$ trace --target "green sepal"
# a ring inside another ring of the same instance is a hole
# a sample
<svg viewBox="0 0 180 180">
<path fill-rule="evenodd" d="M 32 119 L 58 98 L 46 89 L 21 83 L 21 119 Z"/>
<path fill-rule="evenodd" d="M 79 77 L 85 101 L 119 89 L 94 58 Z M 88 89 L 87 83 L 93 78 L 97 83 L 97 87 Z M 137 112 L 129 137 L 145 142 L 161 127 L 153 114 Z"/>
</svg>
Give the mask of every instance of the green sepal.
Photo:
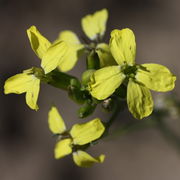
<svg viewBox="0 0 180 180">
<path fill-rule="evenodd" d="M 87 57 L 87 62 L 86 60 L 87 65 L 87 69 L 99 69 L 100 67 L 100 63 L 98 55 L 94 50 L 92 50 Z"/>
<path fill-rule="evenodd" d="M 127 86 L 125 85 L 123 84 L 125 83 L 121 84 L 119 88 L 116 89 L 115 94 L 116 95 L 120 98 L 123 99 L 125 99 L 127 95 Z"/>
<path fill-rule="evenodd" d="M 80 118 L 84 118 L 92 114 L 94 111 L 97 105 L 98 104 L 92 101 L 93 100 L 88 99 L 85 103 L 78 111 L 78 115 Z"/>
<path fill-rule="evenodd" d="M 61 72 L 57 70 L 53 70 L 53 71 L 49 73 L 46 75 L 46 79 L 44 79 L 44 83 L 45 81 L 46 83 L 51 85 L 57 88 L 63 89 L 64 90 L 68 90 L 68 89 L 70 85 L 71 80 L 73 79 L 77 79 L 77 78 L 68 74 Z"/>
<path fill-rule="evenodd" d="M 82 75 L 82 84 L 86 86 L 90 80 L 90 78 L 95 71 L 94 69 L 89 69 L 85 71 L 84 71 Z"/>
<path fill-rule="evenodd" d="M 80 89 L 81 88 L 81 84 L 79 80 L 76 78 L 72 78 L 70 81 L 70 85 Z"/>
<path fill-rule="evenodd" d="M 68 89 L 68 95 L 75 103 L 79 104 L 83 104 L 84 103 L 86 98 L 85 93 L 84 91 L 83 91 L 79 88 L 72 85 L 70 85 Z"/>
</svg>

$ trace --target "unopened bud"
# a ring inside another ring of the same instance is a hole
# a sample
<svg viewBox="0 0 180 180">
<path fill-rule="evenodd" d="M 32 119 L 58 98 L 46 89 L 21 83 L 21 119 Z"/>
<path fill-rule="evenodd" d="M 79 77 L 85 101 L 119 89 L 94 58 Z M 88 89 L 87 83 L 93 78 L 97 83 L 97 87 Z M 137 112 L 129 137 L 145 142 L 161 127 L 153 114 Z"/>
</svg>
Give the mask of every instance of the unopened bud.
<svg viewBox="0 0 180 180">
<path fill-rule="evenodd" d="M 90 80 L 90 78 L 95 71 L 94 69 L 88 69 L 90 70 L 85 70 L 87 71 L 83 72 L 82 77 L 82 83 L 83 85 L 87 85 Z"/>
<path fill-rule="evenodd" d="M 88 116 L 93 113 L 95 109 L 97 104 L 91 103 L 93 102 L 86 101 L 86 104 L 85 102 L 84 106 L 81 107 L 78 111 L 78 115 L 80 118 L 84 118 Z"/>
<path fill-rule="evenodd" d="M 87 69 L 99 69 L 100 65 L 100 63 L 98 55 L 93 49 L 87 57 Z"/>
</svg>

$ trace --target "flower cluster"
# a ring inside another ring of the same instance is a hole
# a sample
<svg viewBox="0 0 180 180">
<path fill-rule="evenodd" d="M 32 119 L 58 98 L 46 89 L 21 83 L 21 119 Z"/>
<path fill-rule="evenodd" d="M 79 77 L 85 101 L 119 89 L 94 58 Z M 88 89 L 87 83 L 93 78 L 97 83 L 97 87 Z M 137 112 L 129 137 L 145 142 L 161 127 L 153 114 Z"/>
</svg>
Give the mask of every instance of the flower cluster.
<svg viewBox="0 0 180 180">
<path fill-rule="evenodd" d="M 41 34 L 35 26 L 31 26 L 27 31 L 27 35 L 32 49 L 41 61 L 39 68 L 33 67 L 7 79 L 4 86 L 4 90 L 5 94 L 14 93 L 19 94 L 26 93 L 26 102 L 29 107 L 34 110 L 38 110 L 37 101 L 41 83 L 45 83 L 67 91 L 70 98 L 81 106 L 78 111 L 79 117 L 82 118 L 86 117 L 93 113 L 99 103 L 103 108 L 111 112 L 114 108 L 113 104 L 122 99 L 127 101 L 128 108 L 132 115 L 137 119 L 141 119 L 150 115 L 153 110 L 153 101 L 150 90 L 161 92 L 171 91 L 174 87 L 176 78 L 165 66 L 152 63 L 139 65 L 135 63 L 136 49 L 135 37 L 133 31 L 127 28 L 120 30 L 116 29 L 111 32 L 109 44 L 102 41 L 106 30 L 106 25 L 108 17 L 108 12 L 105 8 L 92 14 L 83 17 L 81 21 L 81 25 L 86 37 L 80 40 L 74 32 L 68 30 L 62 31 L 54 42 L 51 42 Z M 109 123 L 104 123 L 98 118 L 92 120 L 86 123 L 76 124 L 69 130 L 67 130 L 64 122 L 56 107 L 52 106 L 49 112 L 48 121 L 51 132 L 57 136 L 57 143 L 55 147 L 55 158 L 58 159 L 63 157 L 72 153 L 73 159 L 76 164 L 81 167 L 89 167 L 95 163 L 103 163 L 105 155 L 94 158 L 84 151 L 93 144 L 93 142 L 103 138 L 108 133 Z M 86 68 L 80 80 L 72 75 L 67 74 L 76 64 L 78 60 L 82 55 L 86 56 Z"/>
<path fill-rule="evenodd" d="M 49 127 L 52 133 L 58 136 L 58 141 L 55 147 L 55 158 L 58 159 L 63 157 L 72 153 L 74 162 L 79 166 L 82 167 L 88 167 L 97 162 L 102 163 L 104 160 L 105 155 L 100 155 L 99 157 L 95 158 L 92 157 L 84 151 L 82 150 L 87 147 L 86 146 L 82 146 L 88 144 L 99 138 L 103 133 L 105 129 L 100 119 L 97 118 L 86 123 L 78 124 L 73 125 L 73 126 L 69 131 L 67 130 L 64 122 L 56 107 L 52 107 L 50 111 L 49 112 L 49 116 L 48 121 L 49 123 Z"/>
<path fill-rule="evenodd" d="M 145 64 L 139 65 L 135 63 L 136 48 L 135 37 L 131 29 L 124 29 L 122 30 L 113 30 L 111 33 L 111 37 L 109 45 L 112 54 L 118 65 L 114 66 L 105 67 L 98 70 L 93 74 L 89 83 L 89 90 L 92 96 L 100 100 L 106 99 L 113 94 L 116 89 L 124 82 L 127 86 L 127 102 L 129 110 L 133 115 L 136 119 L 141 119 L 151 114 L 153 109 L 153 101 L 149 89 L 156 91 L 163 92 L 169 91 L 173 89 L 175 84 L 176 77 L 164 66 L 157 64 Z"/>
</svg>

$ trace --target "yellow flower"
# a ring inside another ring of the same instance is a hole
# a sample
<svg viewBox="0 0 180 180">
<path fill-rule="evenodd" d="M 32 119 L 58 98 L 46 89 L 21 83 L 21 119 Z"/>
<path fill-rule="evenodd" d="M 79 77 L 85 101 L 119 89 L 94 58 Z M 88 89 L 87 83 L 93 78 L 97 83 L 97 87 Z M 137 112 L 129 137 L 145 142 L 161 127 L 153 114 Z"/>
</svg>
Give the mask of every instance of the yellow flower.
<svg viewBox="0 0 180 180">
<path fill-rule="evenodd" d="M 100 119 L 97 118 L 86 123 L 72 125 L 74 126 L 70 129 L 72 130 L 67 131 L 64 121 L 58 111 L 56 107 L 52 107 L 50 111 L 49 110 L 48 121 L 49 127 L 52 133 L 54 134 L 58 134 L 61 138 L 57 143 L 55 147 L 54 153 L 56 159 L 59 159 L 63 157 L 72 153 L 74 162 L 79 166 L 82 167 L 89 167 L 95 163 L 103 163 L 105 156 L 103 155 L 98 156 L 100 157 L 94 158 L 82 150 L 81 151 L 81 146 L 85 145 L 99 138 L 103 133 L 105 129 L 103 125 L 100 120 Z"/>
<path fill-rule="evenodd" d="M 97 71 L 91 76 L 89 86 L 89 90 L 92 96 L 100 100 L 105 99 L 112 95 L 115 91 L 122 83 L 127 84 L 127 102 L 129 110 L 135 118 L 140 119 L 147 116 L 151 114 L 153 109 L 153 101 L 149 89 L 161 92 L 165 92 L 174 89 L 176 77 L 164 66 L 157 64 L 145 64 L 139 65 L 135 64 L 136 46 L 135 37 L 133 31 L 127 28 L 128 29 L 116 30 L 111 31 L 111 37 L 109 46 L 111 51 L 112 55 L 118 64 L 117 66 L 111 66 L 103 68 Z"/>
<path fill-rule="evenodd" d="M 44 73 L 42 69 L 33 67 L 35 68 L 32 68 L 24 71 L 9 78 L 5 81 L 4 89 L 4 93 L 7 94 L 12 93 L 19 94 L 26 93 L 26 102 L 29 107 L 34 110 L 38 110 L 38 106 L 37 103 L 40 87 L 40 80 Z M 27 34 L 32 48 L 36 55 L 41 59 L 42 59 L 44 55 L 47 51 L 51 44 L 44 36 L 42 36 L 35 26 L 31 26 L 27 31 Z"/>
<path fill-rule="evenodd" d="M 86 15 L 86 16 L 82 18 L 81 22 L 82 28 L 84 32 L 87 36 L 88 38 L 92 40 L 96 40 L 98 37 L 102 38 L 105 32 L 106 28 L 106 24 L 108 17 L 108 11 L 105 9 L 101 9 L 103 10 L 98 11 L 91 15 L 92 14 Z"/>
<path fill-rule="evenodd" d="M 46 53 L 48 49 L 51 45 L 51 44 L 38 30 L 35 26 L 31 26 L 28 30 L 27 28 L 27 33 L 30 43 L 31 47 L 37 56 L 41 59 L 42 59 L 45 53 Z"/>
<path fill-rule="evenodd" d="M 40 87 L 40 80 L 43 75 L 44 74 L 42 69 L 38 68 L 33 68 L 26 70 L 21 73 L 15 75 L 9 78 L 5 81 L 4 89 L 4 93 L 6 94 L 13 93 L 19 94 L 26 93 L 26 102 L 29 107 L 34 110 L 38 110 L 37 100 L 38 98 Z M 42 36 L 35 26 L 31 26 L 27 31 L 27 34 L 32 48 L 36 55 L 41 59 L 42 59 L 44 55 L 47 51 L 51 44 L 44 36 Z"/>
<path fill-rule="evenodd" d="M 19 94 L 26 93 L 26 102 L 29 107 L 34 110 L 38 110 L 38 108 L 37 101 L 40 88 L 40 80 L 39 78 L 35 76 L 34 72 L 34 68 L 29 69 L 22 72 L 24 73 L 17 74 L 9 78 L 5 81 L 4 89 L 4 93 L 7 94 L 12 93 Z"/>
<path fill-rule="evenodd" d="M 37 29 L 35 26 L 31 26 L 27 31 L 27 33 L 31 46 L 33 50 L 36 54 L 42 61 L 41 62 L 41 67 L 44 69 L 45 73 L 48 73 L 55 69 L 58 65 L 60 69 L 60 70 L 64 72 L 68 71 L 73 68 L 77 60 L 76 55 L 69 47 L 68 43 L 64 42 L 65 41 L 60 41 L 53 43 L 49 42 Z M 72 55 L 73 61 L 71 58 Z"/>
<path fill-rule="evenodd" d="M 45 74 L 53 70 L 57 67 L 62 71 L 68 71 L 72 69 L 75 65 L 82 53 L 84 53 L 85 45 L 86 44 L 81 43 L 79 39 L 75 33 L 71 31 L 67 30 L 60 32 L 59 37 L 55 40 L 53 44 L 48 50 L 44 57 L 43 56 L 41 65 L 44 70 L 45 70 Z M 102 39 L 106 29 L 106 24 L 108 16 L 108 11 L 105 9 L 101 9 L 103 10 L 98 11 L 91 15 L 88 15 L 82 18 L 81 22 L 83 30 L 90 40 L 93 40 Z M 112 65 L 116 64 L 109 50 L 109 46 L 107 44 L 103 43 L 99 43 L 95 48 L 95 50 L 99 57 L 100 61 L 100 67 L 104 67 L 108 65 Z"/>
<path fill-rule="evenodd" d="M 52 47 L 48 50 L 46 54 L 42 60 L 42 64 L 41 64 L 46 73 L 50 72 L 51 71 L 57 67 L 60 71 L 65 72 L 71 70 L 75 65 L 79 57 L 81 52 L 84 47 L 80 42 L 79 40 L 73 32 L 69 31 L 64 31 L 62 32 L 61 32 L 57 40 L 53 43 Z"/>
</svg>

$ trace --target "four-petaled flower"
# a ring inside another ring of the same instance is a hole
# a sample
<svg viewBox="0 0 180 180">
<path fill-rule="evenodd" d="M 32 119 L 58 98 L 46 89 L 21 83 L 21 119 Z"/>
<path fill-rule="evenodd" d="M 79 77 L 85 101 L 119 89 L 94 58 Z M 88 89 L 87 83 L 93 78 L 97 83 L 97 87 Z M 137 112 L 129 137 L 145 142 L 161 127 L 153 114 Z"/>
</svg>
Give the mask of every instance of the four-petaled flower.
<svg viewBox="0 0 180 180">
<path fill-rule="evenodd" d="M 26 102 L 29 107 L 34 110 L 38 110 L 38 108 L 37 101 L 40 88 L 40 79 L 38 76 L 37 72 L 41 73 L 41 69 L 35 68 L 30 68 L 32 69 L 25 70 L 21 73 L 15 75 L 7 79 L 4 86 L 4 93 L 7 94 L 12 93 L 19 94 L 26 93 Z M 36 74 L 35 72 L 36 70 Z"/>
<path fill-rule="evenodd" d="M 61 70 L 61 71 L 65 72 L 71 69 L 74 67 L 75 61 L 72 60 L 70 56 L 73 56 L 74 58 L 74 54 L 72 54 L 67 50 L 69 49 L 67 45 L 68 44 L 63 41 L 59 41 L 54 43 L 52 43 L 41 34 L 35 26 L 31 26 L 27 31 L 28 36 L 31 46 L 33 50 L 36 54 L 41 60 L 41 66 L 44 70 L 46 74 L 47 73 L 56 68 L 58 66 L 54 67 L 54 63 L 57 64 L 58 62 L 59 67 Z"/>
<path fill-rule="evenodd" d="M 58 67 L 61 71 L 68 71 L 72 69 L 75 65 L 80 55 L 84 52 L 86 45 L 86 44 L 81 43 L 79 39 L 75 33 L 71 31 L 67 30 L 60 32 L 59 36 L 54 42 L 45 55 L 42 59 L 41 67 L 45 70 L 45 73 L 51 72 L 53 70 Z M 105 32 L 106 28 L 106 24 L 108 17 L 108 11 L 105 9 L 101 9 L 103 10 L 98 11 L 91 15 L 86 15 L 86 16 L 82 18 L 81 22 L 82 28 L 87 37 L 92 41 L 91 45 L 88 45 L 95 49 L 95 52 L 98 54 L 100 62 L 100 66 L 101 68 L 109 65 L 115 65 L 116 63 L 113 58 L 110 52 L 109 47 L 106 43 L 96 43 L 100 40 L 101 40 Z"/>
<path fill-rule="evenodd" d="M 111 66 L 103 68 L 98 70 L 91 76 L 89 84 L 89 90 L 92 96 L 100 100 L 104 100 L 113 94 L 118 87 L 123 83 L 127 86 L 127 102 L 129 110 L 133 115 L 136 119 L 141 119 L 151 114 L 153 109 L 153 101 L 149 89 L 160 92 L 165 92 L 174 89 L 176 77 L 164 66 L 157 64 L 143 64 L 139 65 L 135 64 L 136 46 L 134 33 L 128 28 L 120 30 L 113 30 L 111 33 L 110 43 L 109 44 L 112 55 L 118 64 L 117 66 Z"/>
<path fill-rule="evenodd" d="M 52 107 L 50 111 L 49 112 L 48 119 L 49 127 L 52 133 L 59 136 L 60 138 L 57 143 L 55 147 L 55 151 L 54 151 L 56 160 L 57 159 L 59 159 L 63 157 L 72 153 L 74 162 L 79 166 L 82 167 L 89 167 L 95 163 L 103 163 L 105 156 L 103 155 L 98 156 L 100 157 L 94 158 L 87 153 L 82 149 L 80 148 L 84 145 L 88 144 L 97 139 L 100 138 L 103 133 L 105 129 L 103 124 L 102 124 L 100 119 L 97 118 L 86 123 L 78 124 L 73 125 L 73 126 L 69 131 L 67 130 L 64 122 L 56 107 Z"/>
<path fill-rule="evenodd" d="M 77 37 L 73 32 L 69 31 L 65 31 L 61 32 L 59 37 L 53 44 L 41 34 L 35 26 L 31 26 L 27 31 L 27 34 L 32 48 L 35 53 L 41 61 L 41 66 L 44 70 L 41 70 L 37 68 L 32 68 L 24 72 L 11 77 L 5 82 L 4 90 L 5 94 L 13 93 L 20 94 L 26 92 L 26 102 L 28 106 L 32 109 L 37 110 L 38 108 L 37 102 L 40 86 L 40 82 L 43 71 L 47 73 L 53 70 L 57 67 L 63 72 L 71 70 L 75 65 L 77 61 L 79 56 L 79 52 L 84 48 L 84 45 L 80 43 L 79 39 Z M 91 40 L 95 40 L 95 39 L 103 36 L 106 28 L 106 24 L 108 13 L 106 9 L 101 10 L 96 12 L 92 15 L 88 15 L 82 18 L 82 26 L 85 33 Z M 96 53 L 99 55 L 101 67 L 109 65 L 115 64 L 110 52 L 108 45 L 104 43 L 97 44 Z M 37 73 L 41 71 L 41 75 Z M 38 72 L 33 71 L 37 70 Z"/>
<path fill-rule="evenodd" d="M 38 106 L 37 103 L 40 87 L 40 83 L 41 79 L 44 75 L 44 74 L 43 70 L 39 68 L 34 67 L 32 68 L 24 71 L 9 78 L 5 81 L 4 89 L 4 93 L 6 94 L 13 93 L 17 94 L 21 94 L 26 92 L 26 102 L 29 107 L 34 110 L 38 110 Z M 37 29 L 35 26 L 33 26 L 27 30 L 27 34 L 32 48 L 36 55 L 41 59 L 42 59 L 47 50 L 51 45 L 51 43 L 43 36 L 41 34 Z"/>
</svg>

